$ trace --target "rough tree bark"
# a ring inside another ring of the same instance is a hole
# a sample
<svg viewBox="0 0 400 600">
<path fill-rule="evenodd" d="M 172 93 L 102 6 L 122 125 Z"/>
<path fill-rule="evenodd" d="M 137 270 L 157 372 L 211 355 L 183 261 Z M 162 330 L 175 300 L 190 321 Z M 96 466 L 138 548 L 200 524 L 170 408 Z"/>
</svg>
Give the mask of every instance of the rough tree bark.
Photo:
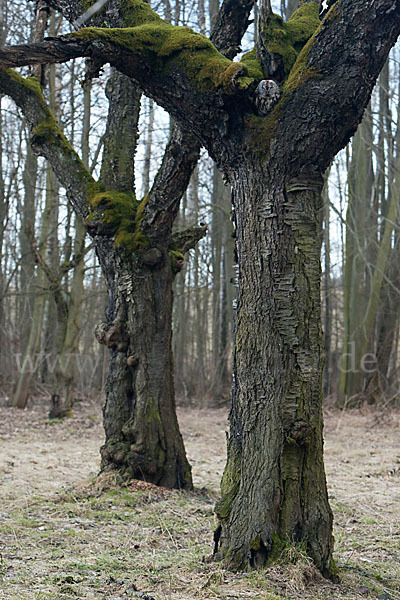
<svg viewBox="0 0 400 600">
<path fill-rule="evenodd" d="M 267 19 L 263 31 L 265 65 L 272 65 L 267 53 L 274 54 L 273 63 L 279 67 L 281 98 L 265 117 L 257 116 L 253 94 L 260 80 L 272 74 L 263 72 L 254 52 L 234 64 L 222 57 L 204 37 L 163 23 L 142 1 L 130 0 L 131 29 L 123 30 L 85 29 L 66 38 L 0 51 L 0 66 L 64 60 L 77 55 L 88 55 L 100 63 L 107 61 L 140 83 L 142 88 L 199 137 L 232 185 L 237 227 L 237 251 L 239 271 L 233 392 L 227 464 L 222 483 L 222 498 L 217 507 L 219 526 L 215 535 L 216 557 L 235 567 L 255 566 L 267 562 L 286 542 L 301 542 L 324 575 L 334 576 L 335 568 L 332 559 L 332 518 L 327 498 L 322 450 L 322 337 L 320 323 L 320 298 L 319 229 L 322 175 L 337 151 L 347 143 L 359 123 L 377 77 L 400 31 L 400 0 L 371 0 L 366 11 L 365 0 L 336 0 L 320 26 L 316 4 L 309 2 L 296 11 L 288 24 L 276 18 Z M 268 40 L 286 40 L 285 45 L 269 45 Z M 148 222 L 151 214 L 146 207 L 143 212 Z"/>
</svg>

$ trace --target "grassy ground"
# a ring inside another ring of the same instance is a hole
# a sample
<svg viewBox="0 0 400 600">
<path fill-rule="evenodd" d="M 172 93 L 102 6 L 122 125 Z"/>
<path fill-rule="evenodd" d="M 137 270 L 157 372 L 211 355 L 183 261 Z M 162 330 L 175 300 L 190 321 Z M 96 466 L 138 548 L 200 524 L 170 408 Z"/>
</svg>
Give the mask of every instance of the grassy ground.
<svg viewBox="0 0 400 600">
<path fill-rule="evenodd" d="M 22 412 L 0 407 L 0 598 L 9 600 L 118 599 L 140 598 L 144 600 L 241 599 L 273 600 L 301 598 L 347 600 L 370 598 L 382 600 L 400 599 L 400 412 L 334 412 L 326 414 L 326 462 L 330 497 L 335 516 L 336 557 L 341 573 L 341 584 L 334 585 L 320 578 L 304 556 L 295 549 L 289 549 L 281 563 L 267 570 L 235 575 L 208 561 L 212 548 L 213 508 L 225 459 L 226 412 L 222 410 L 180 410 L 180 419 L 187 449 L 193 468 L 196 492 L 192 494 L 173 492 L 134 482 L 125 489 L 116 489 L 111 477 L 95 478 L 102 435 L 99 406 L 88 403 L 78 403 L 75 419 L 59 423 L 48 423 L 44 406 Z"/>
</svg>

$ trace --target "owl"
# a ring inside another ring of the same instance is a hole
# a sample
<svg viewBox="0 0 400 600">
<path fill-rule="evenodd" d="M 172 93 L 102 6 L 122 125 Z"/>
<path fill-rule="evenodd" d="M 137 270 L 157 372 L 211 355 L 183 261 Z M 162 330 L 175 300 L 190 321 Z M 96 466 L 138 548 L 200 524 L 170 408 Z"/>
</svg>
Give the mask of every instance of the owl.
<svg viewBox="0 0 400 600">
<path fill-rule="evenodd" d="M 266 116 L 273 106 L 277 103 L 279 99 L 281 94 L 280 89 L 278 85 L 275 81 L 271 80 L 262 80 L 258 85 L 255 91 L 255 102 L 258 112 L 259 116 Z"/>
</svg>

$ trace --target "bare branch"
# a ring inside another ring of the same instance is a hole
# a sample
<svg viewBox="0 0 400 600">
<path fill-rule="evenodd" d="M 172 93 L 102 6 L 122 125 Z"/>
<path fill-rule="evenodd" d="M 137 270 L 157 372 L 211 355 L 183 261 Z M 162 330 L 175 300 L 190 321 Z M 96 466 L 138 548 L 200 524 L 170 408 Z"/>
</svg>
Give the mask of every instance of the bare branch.
<svg viewBox="0 0 400 600">
<path fill-rule="evenodd" d="M 231 59 L 240 51 L 240 46 L 242 38 L 250 23 L 248 18 L 254 4 L 254 0 L 224 0 L 217 17 L 211 35 L 211 40 L 217 49 L 225 56 Z"/>
<path fill-rule="evenodd" d="M 0 68 L 17 67 L 31 65 L 61 63 L 66 62 L 74 58 L 91 55 L 90 45 L 87 41 L 81 40 L 75 40 L 69 37 L 61 37 L 54 39 L 49 39 L 42 42 L 4 47 L 0 51 Z M 108 62 L 106 57 L 105 62 Z"/>
<path fill-rule="evenodd" d="M 206 235 L 207 231 L 207 225 L 201 225 L 199 226 L 193 226 L 185 230 L 176 232 L 172 236 L 172 245 L 179 249 L 183 254 L 194 248 L 201 239 Z"/>
<path fill-rule="evenodd" d="M 367 11 L 364 0 L 337 0 L 313 37 L 300 54 L 283 89 L 284 101 L 277 104 L 273 111 L 278 112 L 282 109 L 276 123 L 280 149 L 285 146 L 285 156 L 275 156 L 277 161 L 285 161 L 290 167 L 291 176 L 301 173 L 310 174 L 324 172 L 335 154 L 346 144 L 357 128 L 379 72 L 383 66 L 390 50 L 400 33 L 400 0 L 372 0 Z M 308 125 L 306 135 L 304 125 L 306 121 Z"/>
<path fill-rule="evenodd" d="M 187 132 L 183 132 L 179 126 L 175 125 L 170 141 L 165 152 L 162 164 L 149 194 L 149 199 L 145 211 L 142 228 L 146 235 L 156 243 L 162 240 L 170 232 L 178 210 L 180 201 L 189 183 L 191 175 L 199 159 L 200 144 L 198 138 Z"/>
</svg>

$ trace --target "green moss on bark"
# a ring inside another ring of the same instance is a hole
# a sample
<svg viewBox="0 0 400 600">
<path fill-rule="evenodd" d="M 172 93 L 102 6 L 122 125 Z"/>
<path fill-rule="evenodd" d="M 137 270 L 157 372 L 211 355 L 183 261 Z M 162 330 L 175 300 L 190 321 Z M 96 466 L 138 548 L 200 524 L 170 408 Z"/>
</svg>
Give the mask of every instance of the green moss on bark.
<svg viewBox="0 0 400 600">
<path fill-rule="evenodd" d="M 281 539 L 275 532 L 272 536 L 272 541 L 270 550 L 268 554 L 267 566 L 278 561 L 287 546 L 287 541 Z"/>
<path fill-rule="evenodd" d="M 148 397 L 147 402 L 148 406 L 147 407 L 147 411 L 145 417 L 145 419 L 146 423 L 150 424 L 154 422 L 161 426 L 162 422 L 159 407 L 157 401 L 152 398 L 153 397 Z"/>
<path fill-rule="evenodd" d="M 246 140 L 247 143 L 251 149 L 253 151 L 262 158 L 268 158 L 270 143 L 278 131 L 280 111 L 283 103 L 279 102 L 266 117 L 261 117 L 253 115 L 248 115 L 245 120 Z"/>
<path fill-rule="evenodd" d="M 261 537 L 262 536 L 258 535 L 250 542 L 250 549 L 254 551 L 258 551 L 261 550 L 262 546 L 262 542 Z"/>
<path fill-rule="evenodd" d="M 342 11 L 340 7 L 340 3 L 335 0 L 328 0 L 329 11 L 328 12 L 324 18 L 325 23 L 326 22 L 337 22 L 340 18 L 342 14 Z"/>
<path fill-rule="evenodd" d="M 232 504 L 239 490 L 241 472 L 239 459 L 233 451 L 228 453 L 228 457 L 221 482 L 221 499 L 215 504 L 215 513 L 220 520 L 228 520 L 231 510 Z"/>
<path fill-rule="evenodd" d="M 152 10 L 149 4 L 140 0 L 120 0 L 119 5 L 121 15 L 126 26 L 134 26 L 153 21 L 154 22 L 162 22 L 162 19 L 154 12 Z"/>
<path fill-rule="evenodd" d="M 296 61 L 298 55 L 305 44 L 318 28 L 320 24 L 318 16 L 318 5 L 312 2 L 308 2 L 295 11 L 291 18 L 286 22 L 278 15 L 273 14 L 270 18 L 265 33 L 265 44 L 268 51 L 272 56 L 282 61 L 286 78 Z"/>
<path fill-rule="evenodd" d="M 3 89 L 8 90 L 13 99 L 19 106 L 23 107 L 32 103 L 32 96 L 33 94 L 35 103 L 31 110 L 35 109 L 37 126 L 31 130 L 31 140 L 32 144 L 51 146 L 61 152 L 64 156 L 68 156 L 75 164 L 77 171 L 78 177 L 85 181 L 90 182 L 92 179 L 90 174 L 70 143 L 60 129 L 52 113 L 46 103 L 39 81 L 34 77 L 25 78 L 12 69 L 0 69 L 0 83 L 4 83 Z"/>
<path fill-rule="evenodd" d="M 137 206 L 135 220 L 135 229 L 133 238 L 132 243 L 132 250 L 136 253 L 140 254 L 140 253 L 149 248 L 150 244 L 149 240 L 143 232 L 141 228 L 144 216 L 144 210 L 148 202 L 149 198 L 147 194 L 139 203 Z"/>
<path fill-rule="evenodd" d="M 135 231 L 136 200 L 133 194 L 109 190 L 105 191 L 99 191 L 89 197 L 89 202 L 93 211 L 89 217 L 97 219 L 101 218 L 102 221 L 112 226 L 115 230 L 115 246 L 125 246 L 130 243 Z"/>
<path fill-rule="evenodd" d="M 149 4 L 140 0 L 119 0 L 119 11 L 125 26 L 131 26 L 138 25 L 145 22 L 149 22 L 150 20 L 161 21 L 161 18 L 155 13 L 151 9 Z M 89 9 L 98 0 L 83 0 L 82 4 L 85 11 Z M 107 3 L 99 12 L 98 14 L 105 13 L 107 9 Z"/>
<path fill-rule="evenodd" d="M 311 38 L 304 47 L 300 53 L 283 87 L 283 98 L 287 97 L 299 87 L 305 83 L 310 79 L 322 77 L 314 68 L 307 66 L 309 54 L 312 47 L 314 38 Z"/>
<path fill-rule="evenodd" d="M 245 66 L 239 63 L 234 63 L 220 54 L 206 37 L 193 31 L 187 27 L 175 27 L 157 18 L 132 27 L 111 29 L 95 28 L 87 28 L 71 34 L 71 37 L 91 41 L 102 41 L 116 46 L 140 56 L 142 60 L 148 63 L 160 74 L 167 75 L 176 68 L 185 74 L 194 87 L 203 91 L 212 91 L 216 89 L 221 89 L 228 94 L 235 88 L 247 89 L 253 82 L 253 78 L 249 77 Z"/>
<path fill-rule="evenodd" d="M 115 246 L 123 249 L 129 252 L 139 254 L 150 246 L 147 238 L 141 230 L 141 225 L 143 218 L 143 211 L 147 201 L 147 195 L 141 202 L 137 202 L 134 193 L 122 192 L 114 190 L 104 190 L 99 183 L 94 183 L 88 186 L 88 197 L 91 211 L 86 221 L 88 223 L 98 221 L 108 224 L 114 237 Z"/>
<path fill-rule="evenodd" d="M 173 272 L 173 273 L 177 273 L 182 270 L 185 258 L 184 259 L 184 255 L 181 251 L 177 250 L 171 249 L 169 251 L 169 255 L 171 264 L 171 268 Z"/>
<path fill-rule="evenodd" d="M 310 79 L 320 78 L 321 74 L 307 64 L 310 52 L 319 26 L 318 13 L 318 6 L 314 3 L 307 3 L 299 8 L 288 22 L 284 23 L 280 16 L 274 15 L 275 22 L 280 24 L 280 34 L 275 34 L 276 39 L 283 39 L 279 52 L 284 52 L 286 57 L 284 61 L 286 74 L 286 79 L 281 88 L 282 94 L 279 101 L 267 116 L 262 118 L 252 115 L 248 116 L 245 123 L 246 131 L 246 141 L 249 147 L 264 161 L 268 158 L 270 145 L 279 129 L 279 118 L 286 105 L 293 93 Z M 293 19 L 292 27 L 298 36 L 294 35 L 289 43 L 287 33 L 282 34 L 283 29 L 287 28 Z M 303 27 L 304 20 L 309 22 L 309 28 Z M 291 53 L 290 48 L 294 49 L 296 54 Z M 270 52 L 272 48 L 267 45 Z M 294 63 L 290 57 L 294 57 Z M 299 27 L 298 31 L 294 25 Z M 315 20 L 315 13 L 318 25 Z"/>
<path fill-rule="evenodd" d="M 240 64 L 245 66 L 247 70 L 248 75 L 258 81 L 263 79 L 264 76 L 261 64 L 257 57 L 256 50 L 255 48 L 249 52 L 243 55 L 240 61 Z"/>
</svg>

